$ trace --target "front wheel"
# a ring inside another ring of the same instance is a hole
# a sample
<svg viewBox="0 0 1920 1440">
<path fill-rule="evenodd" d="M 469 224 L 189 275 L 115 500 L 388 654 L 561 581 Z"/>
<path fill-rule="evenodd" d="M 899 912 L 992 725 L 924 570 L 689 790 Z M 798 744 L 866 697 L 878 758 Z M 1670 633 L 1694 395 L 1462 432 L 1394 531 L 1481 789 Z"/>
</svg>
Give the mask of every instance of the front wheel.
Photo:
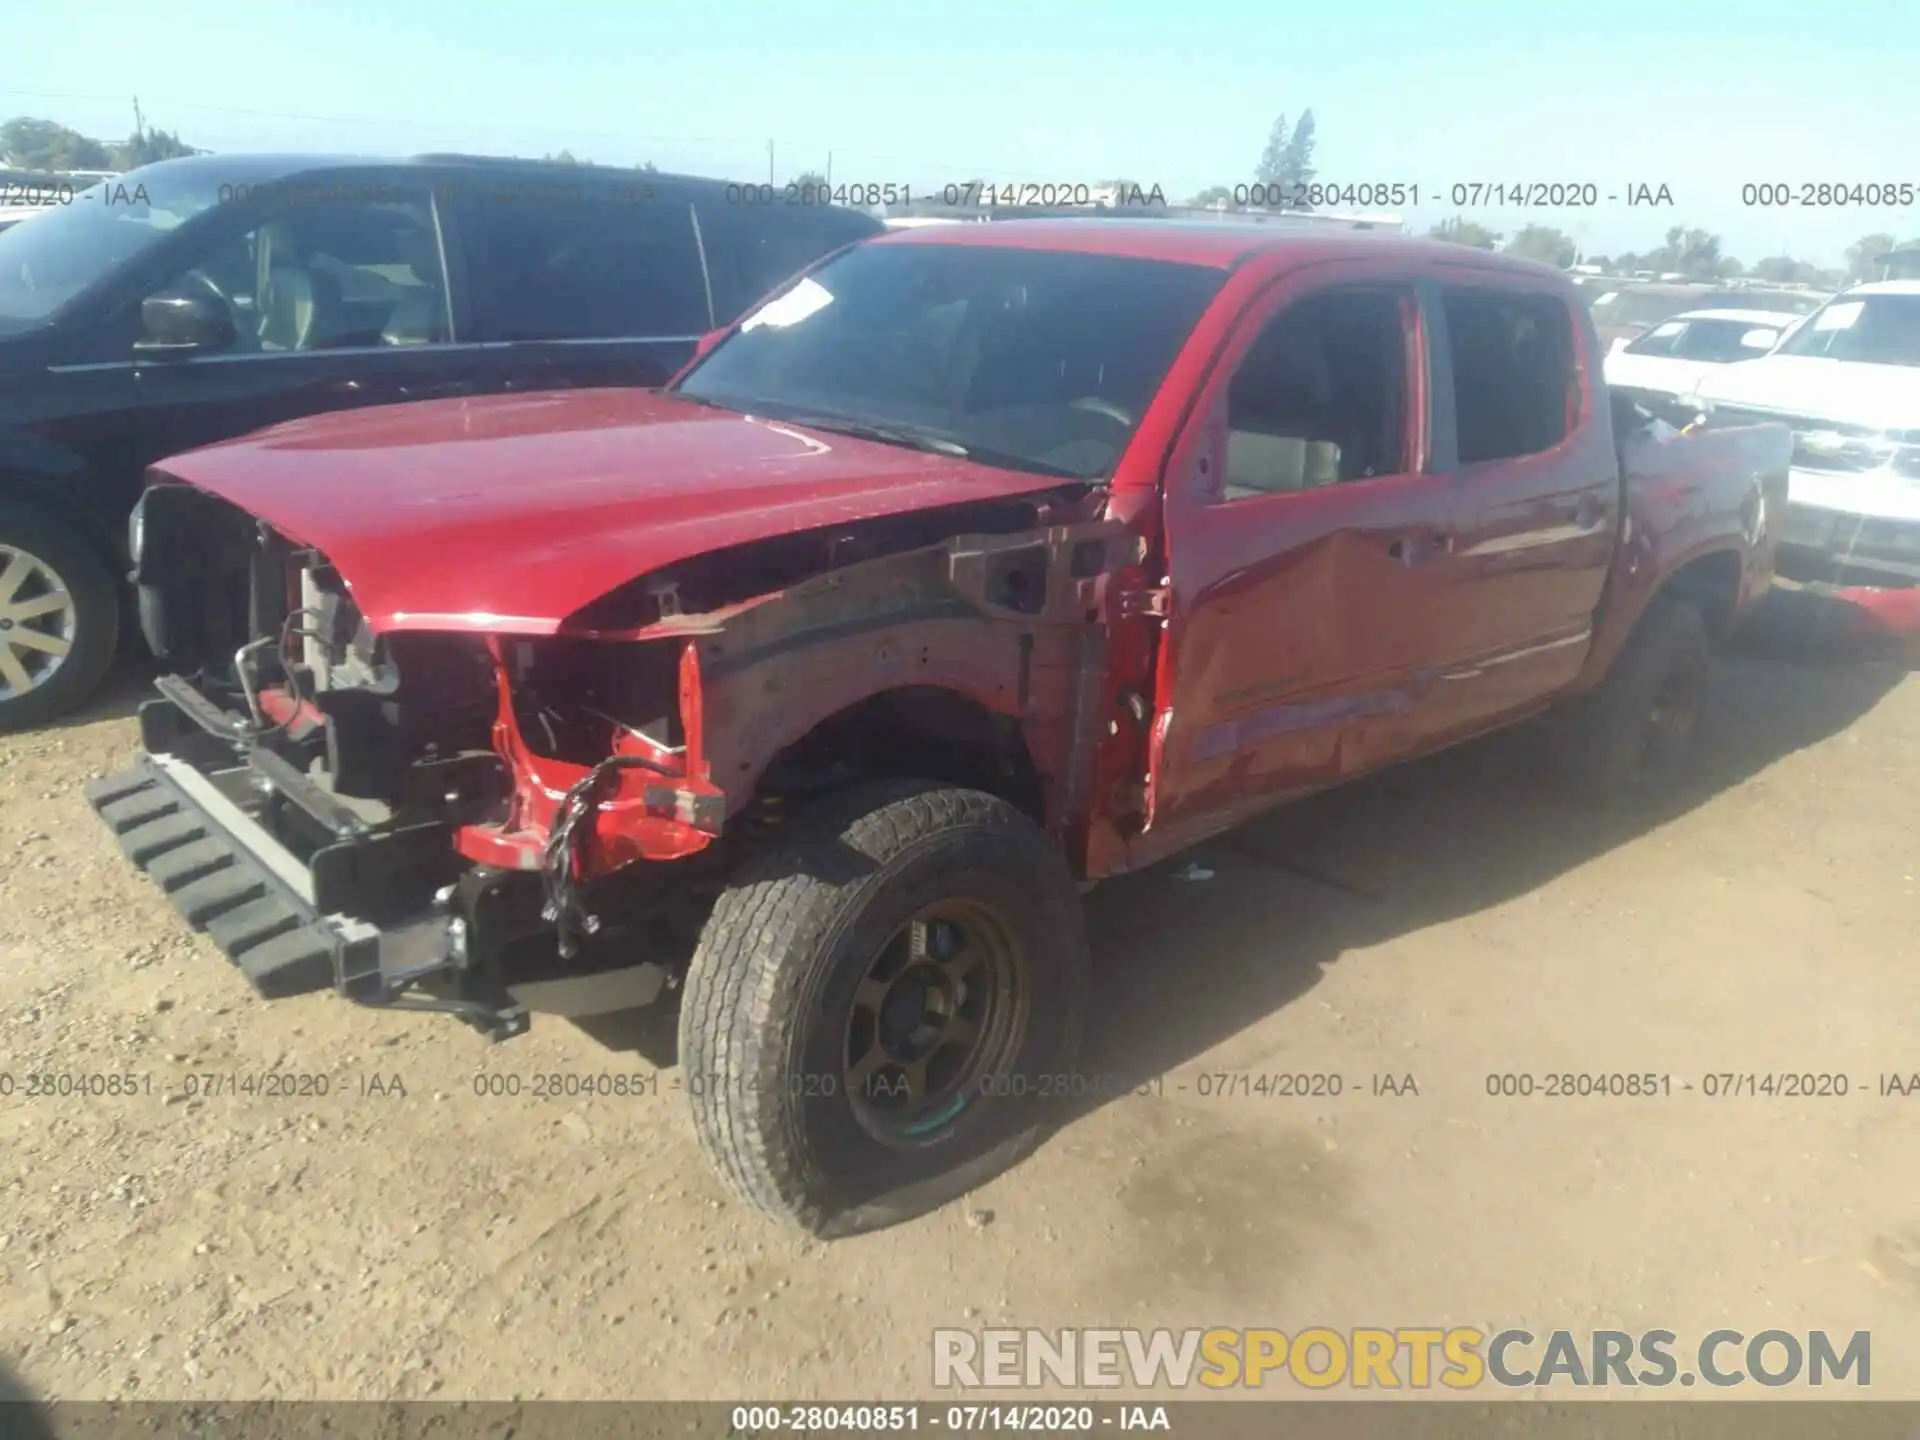
<svg viewBox="0 0 1920 1440">
<path fill-rule="evenodd" d="M 1024 815 L 992 795 L 925 782 L 893 781 L 853 786 L 794 818 L 791 832 L 757 854 L 718 901 L 692 963 L 681 1008 L 680 1056 L 698 1138 L 730 1186 L 753 1206 L 819 1235 L 841 1235 L 891 1224 L 945 1203 L 1013 1163 L 1039 1139 L 1047 1101 L 1067 1092 L 1085 1009 L 1089 964 L 1078 895 L 1058 847 Z"/>
<path fill-rule="evenodd" d="M 32 512 L 0 504 L 0 731 L 22 730 L 58 718 L 84 701 L 97 687 L 112 663 L 119 640 L 120 606 L 111 573 L 88 544 L 68 528 Z"/>
</svg>

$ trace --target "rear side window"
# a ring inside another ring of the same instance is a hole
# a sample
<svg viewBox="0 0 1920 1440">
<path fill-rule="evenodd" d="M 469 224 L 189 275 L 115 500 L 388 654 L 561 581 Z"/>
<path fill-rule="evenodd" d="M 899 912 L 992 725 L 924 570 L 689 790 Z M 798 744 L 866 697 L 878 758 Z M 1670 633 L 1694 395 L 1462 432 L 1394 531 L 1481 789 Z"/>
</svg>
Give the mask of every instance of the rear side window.
<svg viewBox="0 0 1920 1440">
<path fill-rule="evenodd" d="M 712 291 L 715 325 L 728 325 L 777 287 L 830 251 L 884 230 L 880 223 L 856 212 L 825 207 L 793 205 L 763 205 L 720 201 L 700 207 L 700 228 Z"/>
<path fill-rule="evenodd" d="M 499 341 L 590 338 L 659 338 L 699 336 L 712 327 L 692 206 L 676 199 L 603 197 L 537 202 L 509 193 L 492 197 L 482 190 L 457 202 L 457 213 L 480 338 Z"/>
<path fill-rule="evenodd" d="M 1571 318 L 1565 305 L 1552 297 L 1488 290 L 1446 289 L 1443 298 L 1453 376 L 1459 461 L 1466 463 L 1497 461 L 1549 450 L 1566 438 L 1573 419 L 1575 390 Z"/>
</svg>

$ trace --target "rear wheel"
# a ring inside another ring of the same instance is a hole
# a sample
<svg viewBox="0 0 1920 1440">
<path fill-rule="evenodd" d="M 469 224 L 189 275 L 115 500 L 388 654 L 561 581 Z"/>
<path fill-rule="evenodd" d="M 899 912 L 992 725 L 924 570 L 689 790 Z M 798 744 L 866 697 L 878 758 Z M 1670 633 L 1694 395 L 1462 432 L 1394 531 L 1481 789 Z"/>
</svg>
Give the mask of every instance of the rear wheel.
<svg viewBox="0 0 1920 1440">
<path fill-rule="evenodd" d="M 921 782 L 883 782 L 851 788 L 795 818 L 792 832 L 755 857 L 717 903 L 692 964 L 681 1009 L 680 1056 L 699 1140 L 733 1189 L 756 1207 L 815 1233 L 835 1236 L 889 1224 L 947 1202 L 1017 1160 L 1040 1137 L 1046 1102 L 1074 1088 L 1062 1078 L 1075 1059 L 1090 968 L 1077 892 L 1057 846 L 1025 816 L 993 795 Z"/>
<path fill-rule="evenodd" d="M 113 661 L 119 641 L 120 609 L 116 588 L 107 567 L 83 539 L 62 524 L 25 510 L 0 505 L 0 731 L 30 728 L 67 713 L 94 692 Z"/>
<path fill-rule="evenodd" d="M 1676 782 L 1690 757 L 1710 667 L 1711 648 L 1707 627 L 1697 606 L 1678 599 L 1655 599 L 1600 685 L 1559 714 L 1554 759 L 1563 782 L 1580 794 L 1604 802 L 1649 794 Z"/>
</svg>

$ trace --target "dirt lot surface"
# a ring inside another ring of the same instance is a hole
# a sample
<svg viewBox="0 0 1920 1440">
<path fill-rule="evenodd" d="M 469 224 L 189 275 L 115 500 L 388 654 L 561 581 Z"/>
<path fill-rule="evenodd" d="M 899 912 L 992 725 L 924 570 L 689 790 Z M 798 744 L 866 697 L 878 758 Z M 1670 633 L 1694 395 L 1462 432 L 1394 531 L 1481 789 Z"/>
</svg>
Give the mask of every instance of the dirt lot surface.
<svg viewBox="0 0 1920 1440">
<path fill-rule="evenodd" d="M 0 1070 L 151 1077 L 139 1096 L 0 1100 L 0 1348 L 34 1390 L 53 1397 L 899 1397 L 931 1394 L 929 1331 L 943 1325 L 1666 1327 L 1693 1341 L 1713 1328 L 1872 1330 L 1874 1395 L 1920 1397 L 1920 1097 L 1881 1096 L 1880 1076 L 1920 1072 L 1920 937 L 1914 814 L 1920 807 L 1920 681 L 1899 664 L 1805 664 L 1775 648 L 1722 663 L 1698 781 L 1651 812 L 1604 821 L 1546 796 L 1531 735 L 1501 736 L 1268 817 L 1178 862 L 1101 887 L 1088 898 L 1101 990 L 1086 1072 L 1114 1093 L 1085 1103 L 1033 1158 L 962 1203 L 893 1231 L 828 1245 L 796 1238 L 734 1205 L 702 1162 L 671 1072 L 554 1019 L 499 1047 L 447 1019 L 356 1010 L 328 994 L 267 1006 L 125 861 L 82 800 L 82 785 L 132 754 L 131 687 L 100 718 L 0 743 Z M 1670 1074 L 1673 1093 L 1652 1098 L 1491 1098 L 1488 1074 Z M 476 1077 L 653 1076 L 653 1095 L 560 1099 L 476 1095 Z M 1708 1097 L 1703 1077 L 1724 1072 L 1839 1074 L 1852 1083 L 1845 1098 Z M 184 1095 L 189 1075 L 280 1071 L 328 1076 L 326 1096 Z M 1278 1072 L 1341 1076 L 1339 1098 L 1262 1097 L 1248 1078 Z M 1418 1094 L 1374 1094 L 1374 1076 L 1412 1077 Z"/>
</svg>

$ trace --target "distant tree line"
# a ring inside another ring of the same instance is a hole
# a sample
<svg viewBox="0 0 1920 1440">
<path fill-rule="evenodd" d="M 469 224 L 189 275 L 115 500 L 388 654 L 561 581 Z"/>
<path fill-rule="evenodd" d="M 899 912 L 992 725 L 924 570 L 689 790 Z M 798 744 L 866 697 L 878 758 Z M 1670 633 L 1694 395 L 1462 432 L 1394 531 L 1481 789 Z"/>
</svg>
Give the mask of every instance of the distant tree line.
<svg viewBox="0 0 1920 1440">
<path fill-rule="evenodd" d="M 1847 248 L 1843 269 L 1822 268 L 1786 255 L 1768 256 L 1747 267 L 1721 251 L 1721 237 L 1701 229 L 1679 226 L 1669 227 L 1662 245 L 1645 252 L 1623 252 L 1616 255 L 1580 254 L 1576 240 L 1558 229 L 1542 225 L 1526 225 L 1509 240 L 1481 223 L 1457 215 L 1430 228 L 1431 237 L 1488 250 L 1498 250 L 1566 268 L 1577 262 L 1596 265 L 1605 273 L 1628 275 L 1638 272 L 1682 275 L 1686 280 L 1710 282 L 1742 277 L 1782 284 L 1797 283 L 1829 288 L 1880 277 L 1879 257 L 1893 251 L 1920 249 L 1920 237 L 1900 241 L 1891 233 L 1867 234 Z"/>
<path fill-rule="evenodd" d="M 176 132 L 139 125 L 124 142 L 103 142 L 49 120 L 21 116 L 0 124 L 0 161 L 10 168 L 48 171 L 127 170 L 153 162 L 201 152 L 183 142 Z"/>
<path fill-rule="evenodd" d="M 1433 226 L 1428 233 L 1433 237 L 1486 250 L 1515 254 L 1566 269 L 1577 263 L 1597 264 L 1606 273 L 1625 274 L 1648 271 L 1710 282 L 1744 276 L 1776 283 L 1802 283 L 1830 288 L 1880 276 L 1879 257 L 1891 251 L 1920 248 L 1920 238 L 1898 241 L 1889 233 L 1867 234 L 1847 249 L 1844 270 L 1819 267 L 1784 254 L 1766 257 L 1748 266 L 1722 252 L 1722 237 L 1702 229 L 1682 226 L 1669 227 L 1662 244 L 1646 252 L 1612 255 L 1582 254 L 1577 240 L 1553 225 L 1527 224 L 1509 238 L 1476 220 L 1458 214 Z M 1316 135 L 1313 113 L 1308 108 L 1290 129 L 1286 115 L 1276 118 L 1253 176 L 1254 182 L 1275 189 L 1287 203 L 1279 208 L 1309 209 L 1300 193 L 1309 187 L 1317 174 L 1313 158 Z M 1186 204 L 1231 209 L 1266 208 L 1236 204 L 1236 188 L 1215 184 L 1191 196 Z"/>
<path fill-rule="evenodd" d="M 1892 233 L 1867 234 L 1848 248 L 1844 270 L 1825 269 L 1783 254 L 1763 258 L 1749 267 L 1722 252 L 1722 237 L 1698 228 L 1671 226 L 1662 244 L 1645 252 L 1583 256 L 1575 239 L 1556 227 L 1538 224 L 1525 225 L 1509 239 L 1478 221 L 1458 214 L 1431 227 L 1428 235 L 1455 243 L 1535 259 L 1564 269 L 1584 261 L 1610 273 L 1679 274 L 1690 280 L 1715 281 L 1744 276 L 1776 283 L 1801 283 L 1830 287 L 1879 276 L 1878 257 L 1893 250 L 1920 248 L 1920 237 L 1898 242 Z M 54 171 L 127 169 L 173 157 L 201 153 L 171 131 L 148 127 L 142 119 L 124 142 L 103 142 L 46 119 L 22 116 L 0 124 L 0 163 L 11 168 Z M 1188 198 L 1189 206 L 1310 210 L 1305 193 L 1315 180 L 1316 125 L 1312 109 L 1304 109 L 1292 124 L 1284 112 L 1274 120 L 1251 177 L 1276 203 L 1263 206 L 1236 205 L 1234 187 L 1213 185 Z M 594 163 L 565 150 L 543 156 L 545 160 L 590 165 Z M 827 182 L 824 174 L 807 170 L 795 183 L 822 189 Z M 1105 183 L 1126 193 L 1150 188 L 1122 179 Z M 635 168 L 654 172 L 653 162 L 640 162 Z"/>
</svg>

